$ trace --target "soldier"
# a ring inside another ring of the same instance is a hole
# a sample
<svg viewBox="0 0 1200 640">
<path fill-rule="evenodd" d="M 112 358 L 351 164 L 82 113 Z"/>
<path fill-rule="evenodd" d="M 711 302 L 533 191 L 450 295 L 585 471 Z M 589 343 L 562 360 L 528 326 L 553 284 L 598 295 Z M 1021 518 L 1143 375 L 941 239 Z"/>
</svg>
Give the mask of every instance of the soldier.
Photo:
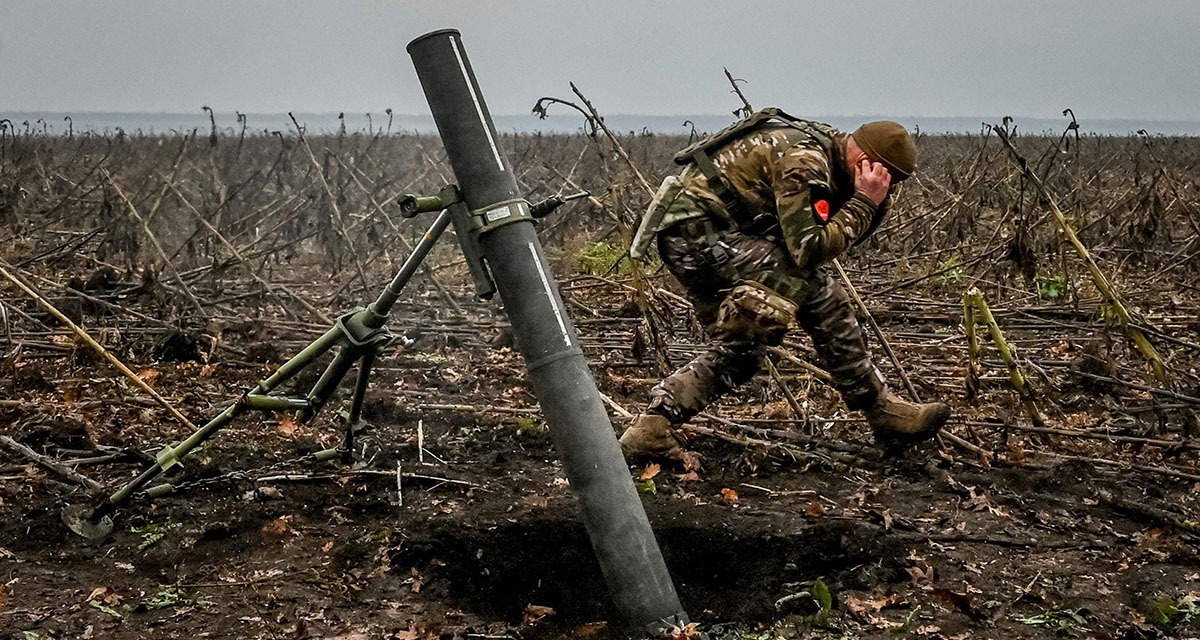
<svg viewBox="0 0 1200 640">
<path fill-rule="evenodd" d="M 713 342 L 708 350 L 652 388 L 649 409 L 637 417 L 619 439 L 627 457 L 641 456 L 679 458 L 683 451 L 677 429 L 715 399 L 750 379 L 759 369 L 764 347 L 779 344 L 794 320 L 811 336 L 821 362 L 850 409 L 863 411 L 879 443 L 910 443 L 933 437 L 948 418 L 950 408 L 942 403 L 914 404 L 893 395 L 872 361 L 845 289 L 826 272 L 825 265 L 871 234 L 886 214 L 895 185 L 910 176 L 916 168 L 916 143 L 902 125 L 887 121 L 867 123 L 850 135 L 823 124 L 798 119 L 770 108 L 680 152 L 675 159 L 687 168 L 664 181 L 639 229 L 630 255 L 640 258 L 656 235 L 660 258 L 685 289 Z"/>
</svg>

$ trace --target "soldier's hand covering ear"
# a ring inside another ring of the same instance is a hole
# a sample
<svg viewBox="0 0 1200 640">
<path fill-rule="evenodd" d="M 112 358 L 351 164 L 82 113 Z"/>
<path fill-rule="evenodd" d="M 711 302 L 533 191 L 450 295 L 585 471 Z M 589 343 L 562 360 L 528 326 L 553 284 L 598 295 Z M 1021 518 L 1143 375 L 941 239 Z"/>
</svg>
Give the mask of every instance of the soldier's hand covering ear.
<svg viewBox="0 0 1200 640">
<path fill-rule="evenodd" d="M 854 178 L 856 190 L 864 195 L 878 206 L 886 199 L 892 180 L 890 172 L 883 164 L 876 162 L 871 162 L 867 159 L 863 159 L 860 163 Z"/>
</svg>

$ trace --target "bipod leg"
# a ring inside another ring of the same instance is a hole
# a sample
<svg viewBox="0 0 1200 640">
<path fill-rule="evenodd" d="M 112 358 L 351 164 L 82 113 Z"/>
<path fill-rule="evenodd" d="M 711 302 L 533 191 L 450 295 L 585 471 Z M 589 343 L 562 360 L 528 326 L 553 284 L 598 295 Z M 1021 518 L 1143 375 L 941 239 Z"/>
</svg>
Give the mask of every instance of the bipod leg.
<svg viewBox="0 0 1200 640">
<path fill-rule="evenodd" d="M 245 409 L 244 403 L 240 401 L 227 408 L 181 443 L 173 447 L 168 447 L 158 454 L 155 465 L 144 470 L 131 481 L 96 506 L 80 505 L 69 507 L 62 512 L 62 520 L 72 531 L 88 539 L 96 539 L 106 537 L 113 530 L 113 522 L 110 514 L 117 508 L 129 500 L 132 495 L 162 473 L 179 464 L 178 460 L 230 422 Z"/>
<path fill-rule="evenodd" d="M 304 409 L 308 405 L 307 401 L 275 397 L 265 395 L 299 371 L 310 364 L 339 342 L 344 334 L 339 327 L 333 327 L 253 388 L 256 393 L 244 395 L 179 444 L 166 448 L 158 454 L 156 463 L 143 471 L 132 480 L 96 505 L 77 505 L 66 508 L 60 516 L 70 530 L 88 539 L 104 538 L 113 528 L 111 513 L 127 501 L 138 491 L 164 472 L 179 464 L 181 459 L 247 409 L 263 410 Z"/>
<path fill-rule="evenodd" d="M 452 220 L 451 207 L 462 207 L 461 202 L 447 205 L 439 214 L 394 277 L 391 283 L 371 306 L 372 310 L 381 317 L 386 317 L 404 287 L 416 272 L 420 265 Z"/>
<path fill-rule="evenodd" d="M 158 454 L 156 464 L 146 469 L 114 493 L 95 505 L 75 505 L 64 510 L 60 516 L 70 530 L 88 539 L 104 538 L 113 530 L 112 513 L 156 477 L 180 463 L 181 459 L 247 409 L 266 411 L 296 410 L 298 419 L 303 422 L 315 416 L 327 402 L 356 360 L 361 360 L 352 406 L 349 413 L 343 459 L 347 461 L 352 452 L 353 437 L 361 418 L 361 410 L 371 367 L 378 352 L 392 339 L 383 327 L 387 314 L 402 289 L 450 222 L 449 195 L 457 196 L 457 190 L 450 190 L 441 212 L 387 289 L 370 308 L 350 312 L 340 318 L 337 324 L 282 365 L 278 369 L 181 443 L 166 448 Z M 270 392 L 339 344 L 343 346 L 305 399 L 270 396 Z"/>
<path fill-rule="evenodd" d="M 351 345 L 345 345 L 338 353 L 330 363 L 307 396 L 308 406 L 297 413 L 297 420 L 303 423 L 314 417 L 325 405 L 359 356 L 359 348 Z"/>
<path fill-rule="evenodd" d="M 342 340 L 344 334 L 340 324 L 327 330 L 323 335 L 303 349 L 281 366 L 267 378 L 257 384 L 257 392 L 261 394 L 268 393 L 316 360 Z"/>
<path fill-rule="evenodd" d="M 363 430 L 366 426 L 361 417 L 361 413 L 366 391 L 368 386 L 370 372 L 377 354 L 373 348 L 365 354 L 361 359 L 350 409 L 346 415 L 346 429 L 341 454 L 341 460 L 343 464 L 349 464 L 353 457 L 354 442 L 356 433 Z"/>
</svg>

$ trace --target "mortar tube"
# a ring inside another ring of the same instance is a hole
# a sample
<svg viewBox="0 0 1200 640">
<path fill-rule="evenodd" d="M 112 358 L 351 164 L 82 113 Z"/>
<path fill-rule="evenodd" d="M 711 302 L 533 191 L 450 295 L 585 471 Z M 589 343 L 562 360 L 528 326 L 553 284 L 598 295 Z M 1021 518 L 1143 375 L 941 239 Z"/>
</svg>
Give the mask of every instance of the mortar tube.
<svg viewBox="0 0 1200 640">
<path fill-rule="evenodd" d="M 518 348 L 527 363 L 530 383 L 543 411 L 571 487 L 579 502 L 582 519 L 618 613 L 630 623 L 656 634 L 689 621 L 673 585 L 571 323 L 552 277 L 530 218 L 515 217 L 476 236 L 511 321 Z M 456 30 L 441 30 L 414 39 L 408 47 L 467 208 L 476 212 L 520 198 L 516 182 Z"/>
</svg>

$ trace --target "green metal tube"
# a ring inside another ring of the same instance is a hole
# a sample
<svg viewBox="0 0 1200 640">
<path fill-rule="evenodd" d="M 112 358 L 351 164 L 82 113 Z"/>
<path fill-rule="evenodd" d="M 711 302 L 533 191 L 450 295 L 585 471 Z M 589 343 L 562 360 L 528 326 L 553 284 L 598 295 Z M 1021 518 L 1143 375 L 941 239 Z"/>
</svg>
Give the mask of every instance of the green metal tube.
<svg viewBox="0 0 1200 640">
<path fill-rule="evenodd" d="M 308 405 L 299 411 L 297 418 L 301 423 L 310 419 L 320 411 L 332 395 L 338 385 L 353 365 L 358 356 L 356 350 L 347 346 L 342 348 L 328 366 L 307 396 Z"/>
<path fill-rule="evenodd" d="M 257 395 L 251 394 L 243 397 L 241 401 L 247 408 L 262 411 L 296 411 L 308 409 L 310 405 L 308 401 L 303 399 L 263 395 Z"/>
<path fill-rule="evenodd" d="M 159 455 L 159 463 L 145 470 L 131 481 L 95 508 L 89 516 L 90 520 L 95 521 L 111 512 L 129 499 L 132 494 L 159 475 L 175 461 L 187 455 L 192 449 L 229 423 L 244 410 L 244 406 L 239 402 L 228 407 L 182 442 Z"/>
<path fill-rule="evenodd" d="M 318 358 L 341 341 L 343 334 L 338 326 L 334 326 L 319 338 L 278 368 L 272 375 L 256 384 L 259 393 L 266 394 L 298 372 L 311 362 Z"/>
</svg>

